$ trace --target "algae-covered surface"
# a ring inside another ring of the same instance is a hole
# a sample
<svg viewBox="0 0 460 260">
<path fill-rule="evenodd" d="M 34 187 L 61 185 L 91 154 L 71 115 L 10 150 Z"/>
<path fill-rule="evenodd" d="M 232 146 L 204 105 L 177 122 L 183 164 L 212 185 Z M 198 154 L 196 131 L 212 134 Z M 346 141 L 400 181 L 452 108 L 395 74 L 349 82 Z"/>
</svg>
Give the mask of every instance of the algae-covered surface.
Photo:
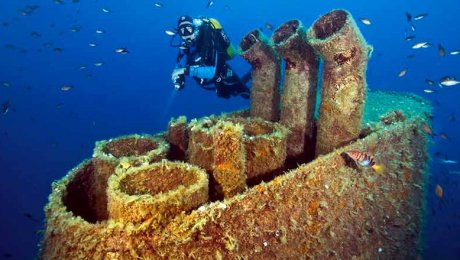
<svg viewBox="0 0 460 260">
<path fill-rule="evenodd" d="M 393 111 L 400 110 L 407 119 L 411 119 L 417 117 L 425 118 L 432 113 L 431 103 L 427 100 L 413 94 L 407 93 L 388 92 L 380 91 L 368 91 L 365 106 L 362 123 L 363 127 L 368 126 L 372 126 L 373 129 L 379 121 L 379 118 Z"/>
<path fill-rule="evenodd" d="M 124 259 L 172 257 L 185 259 L 241 257 L 270 258 L 276 257 L 349 258 L 355 257 L 369 259 L 402 257 L 413 258 L 420 255 L 420 243 L 424 209 L 423 195 L 426 190 L 426 137 L 418 126 L 424 113 L 430 113 L 430 104 L 421 98 L 411 95 L 382 92 L 368 92 L 362 129 L 368 129 L 361 139 L 307 163 L 280 174 L 276 178 L 251 186 L 232 197 L 213 202 L 206 202 L 201 205 L 168 218 L 159 226 L 150 219 L 137 223 L 122 223 L 112 219 L 90 223 L 66 209 L 72 201 L 63 204 L 61 197 L 73 192 L 68 187 L 69 178 L 79 181 L 75 176 L 90 176 L 92 172 L 75 169 L 55 185 L 47 209 L 47 226 L 41 255 L 48 259 L 60 259 L 76 256 L 81 259 L 88 258 Z M 377 163 L 383 164 L 384 174 L 374 172 L 369 168 L 355 168 L 348 165 L 341 155 L 350 149 L 367 151 L 373 154 Z M 78 193 L 91 191 L 91 186 L 77 186 Z M 138 214 L 126 207 L 119 212 L 125 215 Z M 235 143 L 238 138 L 231 137 Z M 229 157 L 233 163 L 238 161 Z M 134 201 L 125 201 L 128 205 Z"/>
</svg>

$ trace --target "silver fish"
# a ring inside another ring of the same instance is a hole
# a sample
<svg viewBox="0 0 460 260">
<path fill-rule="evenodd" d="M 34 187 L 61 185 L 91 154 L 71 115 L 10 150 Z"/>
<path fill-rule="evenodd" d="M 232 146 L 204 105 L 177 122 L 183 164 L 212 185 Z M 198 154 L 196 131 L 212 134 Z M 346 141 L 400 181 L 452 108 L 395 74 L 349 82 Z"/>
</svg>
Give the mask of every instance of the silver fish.
<svg viewBox="0 0 460 260">
<path fill-rule="evenodd" d="M 458 161 L 454 160 L 446 159 L 441 159 L 440 162 L 446 164 L 458 164 Z"/>
<path fill-rule="evenodd" d="M 419 42 L 415 44 L 411 47 L 414 49 L 417 49 L 430 47 L 430 46 L 429 42 Z"/>
<path fill-rule="evenodd" d="M 454 78 L 447 77 L 447 78 L 442 79 L 440 82 L 441 87 L 448 87 L 453 86 L 459 84 L 460 84 L 460 81 L 459 81 Z"/>
<path fill-rule="evenodd" d="M 452 55 L 456 55 L 460 54 L 460 50 L 453 50 L 449 52 L 451 56 Z"/>
<path fill-rule="evenodd" d="M 122 54 L 128 54 L 129 52 L 130 51 L 126 48 L 118 48 L 114 51 L 117 53 Z"/>
<path fill-rule="evenodd" d="M 359 18 L 359 19 L 363 24 L 367 25 L 371 25 L 371 20 L 367 18 Z"/>
<path fill-rule="evenodd" d="M 421 13 L 423 14 L 416 15 L 414 18 L 414 20 L 420 20 L 427 16 L 429 14 L 427 13 Z"/>
<path fill-rule="evenodd" d="M 170 30 L 165 30 L 165 33 L 170 36 L 172 36 L 176 34 L 174 31 Z"/>
</svg>

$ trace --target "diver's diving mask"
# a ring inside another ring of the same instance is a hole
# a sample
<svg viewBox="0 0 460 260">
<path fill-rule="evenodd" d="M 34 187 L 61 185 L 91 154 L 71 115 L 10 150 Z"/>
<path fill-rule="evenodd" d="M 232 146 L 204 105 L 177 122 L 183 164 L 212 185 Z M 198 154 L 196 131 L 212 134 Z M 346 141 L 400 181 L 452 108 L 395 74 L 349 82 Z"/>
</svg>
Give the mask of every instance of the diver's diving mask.
<svg viewBox="0 0 460 260">
<path fill-rule="evenodd" d="M 179 35 L 180 35 L 182 40 L 187 43 L 191 43 L 194 41 L 195 37 L 195 26 L 191 23 L 182 26 L 178 28 Z"/>
</svg>

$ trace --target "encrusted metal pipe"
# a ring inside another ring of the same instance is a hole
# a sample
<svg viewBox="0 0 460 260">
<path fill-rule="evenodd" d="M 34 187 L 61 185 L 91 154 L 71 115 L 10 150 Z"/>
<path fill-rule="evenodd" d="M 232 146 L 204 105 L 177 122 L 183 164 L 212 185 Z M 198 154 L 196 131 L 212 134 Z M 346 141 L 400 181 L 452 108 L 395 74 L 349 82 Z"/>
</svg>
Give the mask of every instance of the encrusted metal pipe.
<svg viewBox="0 0 460 260">
<path fill-rule="evenodd" d="M 279 117 L 279 102 L 280 98 L 279 91 L 279 84 L 281 76 L 281 66 L 280 59 L 273 47 L 269 42 L 269 39 L 259 30 L 254 30 L 247 34 L 240 43 L 240 47 L 242 51 L 242 57 L 248 61 L 252 67 L 252 77 L 251 98 L 250 113 L 251 117 L 258 117 L 270 121 L 278 121 Z"/>
<path fill-rule="evenodd" d="M 368 61 L 372 48 L 363 38 L 351 14 L 344 10 L 334 10 L 319 18 L 308 30 L 307 35 L 309 43 L 319 52 L 324 61 L 324 65 L 322 78 L 321 99 L 317 129 L 316 156 L 330 152 L 336 148 L 347 144 L 357 139 L 360 133 L 366 90 L 366 70 Z"/>
<path fill-rule="evenodd" d="M 287 153 L 289 157 L 298 157 L 304 153 L 306 143 L 313 144 L 314 120 L 314 114 L 316 98 L 317 77 L 319 62 L 314 50 L 308 43 L 306 39 L 306 29 L 299 20 L 291 20 L 280 26 L 274 33 L 272 38 L 275 48 L 286 63 L 285 68 L 285 76 L 284 80 L 283 93 L 281 97 L 281 109 L 280 122 L 286 126 L 291 130 L 288 140 L 288 146 Z"/>
<path fill-rule="evenodd" d="M 213 173 L 214 178 L 221 189 L 225 198 L 230 198 L 245 190 L 247 186 L 246 181 L 247 177 L 245 171 L 246 155 L 243 140 L 243 126 L 239 124 L 235 124 L 225 121 L 219 121 L 213 128 L 212 133 L 213 137 L 214 153 L 213 162 L 214 166 Z"/>
</svg>

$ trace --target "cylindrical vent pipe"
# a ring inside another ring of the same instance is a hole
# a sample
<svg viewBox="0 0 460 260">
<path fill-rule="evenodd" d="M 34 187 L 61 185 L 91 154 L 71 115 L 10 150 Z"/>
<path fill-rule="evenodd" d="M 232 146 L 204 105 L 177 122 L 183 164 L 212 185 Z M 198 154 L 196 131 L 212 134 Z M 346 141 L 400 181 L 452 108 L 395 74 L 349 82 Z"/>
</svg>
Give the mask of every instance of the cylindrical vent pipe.
<svg viewBox="0 0 460 260">
<path fill-rule="evenodd" d="M 279 92 L 279 84 L 281 76 L 281 66 L 280 59 L 273 47 L 269 42 L 268 38 L 259 30 L 254 30 L 247 34 L 240 43 L 240 47 L 242 51 L 242 57 L 248 61 L 252 67 L 252 79 L 251 98 L 250 113 L 251 117 L 258 117 L 270 121 L 279 121 L 279 101 L 280 97 Z"/>
<path fill-rule="evenodd" d="M 307 33 L 308 42 L 318 51 L 324 60 L 324 65 L 322 78 L 321 99 L 317 129 L 316 156 L 333 151 L 336 148 L 347 144 L 357 139 L 360 133 L 366 90 L 366 70 L 368 61 L 372 48 L 364 40 L 351 14 L 344 10 L 334 10 L 319 18 L 309 29 Z"/>
<path fill-rule="evenodd" d="M 285 76 L 284 80 L 283 93 L 281 97 L 281 109 L 280 122 L 286 126 L 291 130 L 288 140 L 288 146 L 287 153 L 289 157 L 297 157 L 303 154 L 306 142 L 313 146 L 314 118 L 314 114 L 316 99 L 317 75 L 319 62 L 314 50 L 308 43 L 306 39 L 306 30 L 299 20 L 291 20 L 280 26 L 274 33 L 272 37 L 276 49 L 280 55 L 286 62 L 285 69 Z"/>
</svg>

